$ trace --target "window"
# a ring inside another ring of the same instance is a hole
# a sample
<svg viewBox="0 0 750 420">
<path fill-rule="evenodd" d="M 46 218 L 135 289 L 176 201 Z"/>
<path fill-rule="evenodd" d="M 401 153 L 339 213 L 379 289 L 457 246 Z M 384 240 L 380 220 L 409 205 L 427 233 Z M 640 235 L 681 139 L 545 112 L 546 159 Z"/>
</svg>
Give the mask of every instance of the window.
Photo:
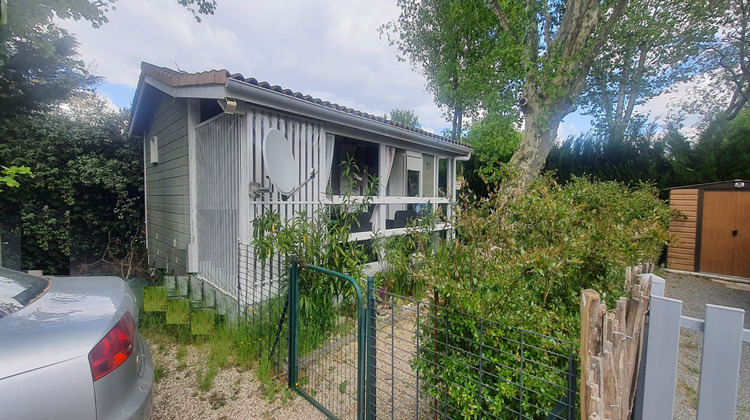
<svg viewBox="0 0 750 420">
<path fill-rule="evenodd" d="M 334 150 L 334 156 L 331 171 L 330 185 L 333 195 L 366 195 L 372 178 L 378 177 L 379 155 L 379 145 L 336 135 Z M 347 167 L 347 162 L 352 165 Z"/>
</svg>

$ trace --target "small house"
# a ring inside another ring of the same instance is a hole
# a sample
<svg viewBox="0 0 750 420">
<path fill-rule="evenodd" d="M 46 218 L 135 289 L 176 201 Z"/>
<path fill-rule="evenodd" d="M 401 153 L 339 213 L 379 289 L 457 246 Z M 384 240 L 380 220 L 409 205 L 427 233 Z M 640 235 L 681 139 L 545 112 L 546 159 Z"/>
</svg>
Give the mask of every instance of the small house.
<svg viewBox="0 0 750 420">
<path fill-rule="evenodd" d="M 191 273 L 229 295 L 234 295 L 238 286 L 238 244 L 250 243 L 253 219 L 266 211 L 276 211 L 288 219 L 304 209 L 309 215 L 316 207 L 333 204 L 343 193 L 360 194 L 363 186 L 353 186 L 354 191 L 344 191 L 340 162 L 352 158 L 357 168 L 356 178 L 365 180 L 375 175 L 380 183 L 369 212 L 350 240 L 369 240 L 376 231 L 385 236 L 405 233 L 406 220 L 421 207 L 430 205 L 447 207 L 456 191 L 456 166 L 458 161 L 469 159 L 472 150 L 468 145 L 366 113 L 224 70 L 187 73 L 144 63 L 133 103 L 129 135 L 143 137 L 147 242 L 149 265 L 180 275 Z M 264 146 L 271 136 L 282 149 L 280 154 L 268 152 Z M 274 176 L 296 185 L 293 193 L 274 182 Z"/>
<path fill-rule="evenodd" d="M 671 208 L 678 210 L 687 218 L 674 220 L 670 226 L 670 232 L 678 238 L 678 243 L 668 248 L 667 260 L 669 268 L 688 271 L 750 278 L 750 181 L 744 180 L 729 181 L 677 187 L 670 189 L 669 199 Z"/>
</svg>

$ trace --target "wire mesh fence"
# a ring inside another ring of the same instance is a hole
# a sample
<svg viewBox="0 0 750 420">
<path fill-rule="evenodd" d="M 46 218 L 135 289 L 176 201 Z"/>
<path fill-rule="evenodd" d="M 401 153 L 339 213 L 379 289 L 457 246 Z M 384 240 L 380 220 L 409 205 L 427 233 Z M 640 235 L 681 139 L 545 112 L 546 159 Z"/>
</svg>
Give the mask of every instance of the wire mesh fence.
<svg viewBox="0 0 750 420">
<path fill-rule="evenodd" d="M 422 301 L 379 291 L 376 311 L 370 313 L 370 325 L 368 329 L 368 410 L 373 418 L 405 419 L 410 418 L 502 418 L 525 419 L 573 419 L 575 414 L 576 370 L 573 344 L 525 330 L 506 326 Z"/>
<path fill-rule="evenodd" d="M 574 419 L 577 384 L 574 345 L 565 341 L 469 315 L 434 304 L 428 300 L 418 300 L 368 288 L 364 308 L 339 284 L 332 282 L 330 291 L 319 287 L 326 274 L 303 269 L 296 294 L 290 290 L 289 262 L 267 257 L 265 263 L 254 254 L 252 246 L 240 244 L 239 273 L 239 289 L 240 315 L 252 344 L 246 348 L 261 360 L 273 362 L 277 377 L 293 378 L 293 386 L 329 417 L 345 419 L 366 418 L 414 419 L 494 418 L 533 419 Z M 291 341 L 290 318 L 296 318 L 293 327 L 298 332 Z M 366 366 L 359 368 L 360 352 L 365 352 Z M 357 334 L 361 323 L 367 325 L 362 338 Z"/>
<path fill-rule="evenodd" d="M 274 256 L 256 256 L 253 245 L 239 244 L 238 283 L 238 299 L 241 327 L 246 329 L 249 342 L 244 350 L 251 353 L 260 360 L 273 362 L 277 378 L 287 367 L 287 360 L 289 339 L 288 318 L 288 284 L 289 262 Z"/>
</svg>

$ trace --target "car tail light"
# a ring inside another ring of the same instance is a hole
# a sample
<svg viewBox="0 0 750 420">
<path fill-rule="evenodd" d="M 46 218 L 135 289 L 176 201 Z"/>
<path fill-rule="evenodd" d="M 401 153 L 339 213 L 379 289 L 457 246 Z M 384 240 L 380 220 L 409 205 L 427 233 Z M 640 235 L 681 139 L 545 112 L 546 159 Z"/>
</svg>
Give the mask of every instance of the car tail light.
<svg viewBox="0 0 750 420">
<path fill-rule="evenodd" d="M 126 312 L 118 322 L 97 344 L 90 352 L 88 356 L 94 381 L 103 377 L 125 362 L 132 353 L 134 348 L 134 343 L 135 325 L 133 317 L 130 312 Z"/>
</svg>

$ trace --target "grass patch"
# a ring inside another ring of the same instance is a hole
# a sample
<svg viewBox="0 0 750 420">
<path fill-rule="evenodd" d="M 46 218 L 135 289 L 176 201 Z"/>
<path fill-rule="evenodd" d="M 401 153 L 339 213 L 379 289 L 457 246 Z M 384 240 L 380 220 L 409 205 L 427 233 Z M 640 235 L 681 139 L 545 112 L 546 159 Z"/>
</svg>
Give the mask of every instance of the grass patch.
<svg viewBox="0 0 750 420">
<path fill-rule="evenodd" d="M 167 289 L 163 286 L 146 286 L 144 289 L 144 310 L 149 312 L 158 311 L 162 312 L 167 311 Z"/>
<path fill-rule="evenodd" d="M 158 365 L 154 367 L 154 383 L 159 383 L 166 373 L 164 368 L 161 366 L 159 366 Z"/>
<path fill-rule="evenodd" d="M 678 380 L 677 385 L 685 391 L 685 394 L 689 401 L 691 408 L 698 410 L 698 394 L 697 390 L 692 387 L 682 380 Z"/>
<path fill-rule="evenodd" d="M 272 363 L 262 356 L 258 362 L 256 373 L 261 384 L 261 393 L 272 403 L 275 399 L 277 394 L 284 388 L 282 384 L 273 377 L 273 368 Z"/>
<path fill-rule="evenodd" d="M 689 364 L 687 365 L 686 366 L 687 370 L 697 375 L 701 374 L 700 373 L 700 368 L 696 366 Z"/>
<path fill-rule="evenodd" d="M 190 303 L 188 299 L 167 299 L 166 324 L 190 324 Z"/>
<path fill-rule="evenodd" d="M 213 334 L 215 323 L 215 312 L 211 309 L 199 309 L 191 311 L 191 333 L 194 335 L 208 335 Z"/>
<path fill-rule="evenodd" d="M 176 359 L 178 363 L 176 369 L 181 372 L 185 370 L 187 366 L 186 358 L 187 354 L 187 349 L 184 344 L 183 346 L 182 344 L 177 347 L 176 355 Z"/>
<path fill-rule="evenodd" d="M 198 386 L 199 390 L 204 391 L 204 392 L 210 390 L 212 386 L 212 382 L 214 378 L 217 374 L 218 370 L 217 366 L 209 363 L 206 369 L 202 369 L 198 370 L 197 375 Z"/>
</svg>

